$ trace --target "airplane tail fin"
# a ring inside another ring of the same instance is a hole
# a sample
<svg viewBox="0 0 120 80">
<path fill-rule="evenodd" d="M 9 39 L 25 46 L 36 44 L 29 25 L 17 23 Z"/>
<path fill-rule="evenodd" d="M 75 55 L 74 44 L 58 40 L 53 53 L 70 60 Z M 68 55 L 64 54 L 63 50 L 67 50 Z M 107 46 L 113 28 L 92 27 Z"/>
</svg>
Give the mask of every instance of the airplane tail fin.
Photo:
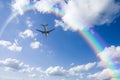
<svg viewBox="0 0 120 80">
<path fill-rule="evenodd" d="M 48 24 L 41 24 L 42 26 L 46 26 L 47 28 Z"/>
</svg>

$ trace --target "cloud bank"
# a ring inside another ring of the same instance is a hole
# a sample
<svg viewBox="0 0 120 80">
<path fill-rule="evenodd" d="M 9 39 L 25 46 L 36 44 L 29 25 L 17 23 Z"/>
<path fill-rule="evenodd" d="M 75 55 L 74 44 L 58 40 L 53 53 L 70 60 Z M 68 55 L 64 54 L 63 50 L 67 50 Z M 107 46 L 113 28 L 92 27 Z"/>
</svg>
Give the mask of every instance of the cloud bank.
<svg viewBox="0 0 120 80">
<path fill-rule="evenodd" d="M 5 71 L 9 71 L 21 73 L 27 73 L 28 75 L 28 77 L 34 78 L 38 78 L 38 76 L 44 77 L 44 79 L 42 80 L 45 80 L 52 77 L 56 78 L 56 76 L 58 80 L 61 80 L 61 78 L 65 80 L 67 80 L 72 79 L 72 78 L 76 80 L 76 79 L 81 80 L 94 80 L 92 79 L 97 80 L 111 80 L 119 78 L 116 74 L 115 76 L 117 77 L 113 77 L 111 78 L 113 70 L 109 69 L 110 68 L 105 68 L 101 70 L 99 70 L 92 72 L 90 71 L 94 69 L 94 70 L 99 69 L 98 64 L 99 66 L 99 62 L 92 62 L 85 64 L 78 65 L 71 67 L 67 69 L 63 68 L 65 67 L 59 66 L 51 66 L 45 69 L 44 70 L 41 66 L 37 67 L 34 67 L 24 63 L 16 59 L 8 58 L 4 59 L 6 60 L 0 60 L 0 68 L 4 69 Z M 120 74 L 120 69 L 116 69 L 116 70 L 113 71 L 117 73 Z"/>
<path fill-rule="evenodd" d="M 61 18 L 63 22 L 69 26 L 70 27 L 65 27 L 64 26 L 65 30 L 69 28 L 69 29 L 76 30 L 78 29 L 78 26 L 75 26 L 75 24 L 79 24 L 80 26 L 79 22 L 80 23 L 88 26 L 85 26 L 88 28 L 92 27 L 96 25 L 100 25 L 112 23 L 113 20 L 115 20 L 115 18 L 119 16 L 120 8 L 120 4 L 114 0 L 69 0 L 66 5 L 65 1 L 57 0 L 39 0 L 41 1 L 36 1 L 33 3 L 37 6 L 35 6 L 36 10 L 40 12 L 41 13 L 52 13 L 51 9 L 52 9 L 54 6 L 56 10 L 55 10 L 57 13 L 57 9 L 61 9 L 62 12 L 63 10 L 64 16 L 63 14 Z M 18 1 L 20 0 L 14 0 L 14 2 L 12 2 L 12 6 L 13 8 L 11 9 L 17 10 L 21 13 L 19 14 L 24 14 L 24 10 L 23 12 L 22 7 L 26 6 L 27 5 L 31 4 L 30 1 L 31 0 L 24 0 Z M 59 26 L 63 26 L 62 22 Z M 84 27 L 81 27 L 82 30 Z M 58 23 L 59 22 L 55 23 L 58 24 Z"/>
<path fill-rule="evenodd" d="M 0 60 L 0 67 L 3 67 L 5 71 L 11 71 L 15 72 L 13 71 L 17 72 L 15 71 L 20 72 L 30 72 L 35 68 L 30 68 L 30 66 L 25 64 L 24 63 L 19 61 L 15 59 L 9 58 L 8 58 L 4 60 Z"/>
<path fill-rule="evenodd" d="M 100 25 L 110 23 L 113 21 L 118 14 L 116 13 L 119 13 L 120 9 L 120 5 L 115 2 L 115 0 L 73 0 L 69 1 L 68 5 L 66 5 L 63 7 L 64 13 L 65 11 L 65 16 L 62 18 L 64 22 L 70 24 L 69 26 L 72 25 L 69 21 L 69 19 L 72 20 L 77 20 L 77 21 L 86 25 L 86 24 L 92 26 L 96 25 Z"/>
</svg>

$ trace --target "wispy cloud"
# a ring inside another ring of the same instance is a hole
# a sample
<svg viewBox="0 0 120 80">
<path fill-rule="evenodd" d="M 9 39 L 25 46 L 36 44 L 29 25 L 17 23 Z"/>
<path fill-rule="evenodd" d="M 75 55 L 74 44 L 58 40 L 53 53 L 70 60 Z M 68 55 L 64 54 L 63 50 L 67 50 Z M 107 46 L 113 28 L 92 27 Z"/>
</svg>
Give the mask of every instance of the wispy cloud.
<svg viewBox="0 0 120 80">
<path fill-rule="evenodd" d="M 26 21 L 27 26 L 30 27 L 34 24 L 33 23 L 30 18 L 29 16 Z"/>
<path fill-rule="evenodd" d="M 70 29 L 70 26 L 69 26 L 62 21 L 60 20 L 55 20 L 55 27 L 59 27 L 58 26 L 63 28 L 64 31 L 66 31 Z"/>
<path fill-rule="evenodd" d="M 30 76 L 29 74 L 29 77 L 34 78 L 38 75 L 35 74 L 31 74 Z"/>
</svg>

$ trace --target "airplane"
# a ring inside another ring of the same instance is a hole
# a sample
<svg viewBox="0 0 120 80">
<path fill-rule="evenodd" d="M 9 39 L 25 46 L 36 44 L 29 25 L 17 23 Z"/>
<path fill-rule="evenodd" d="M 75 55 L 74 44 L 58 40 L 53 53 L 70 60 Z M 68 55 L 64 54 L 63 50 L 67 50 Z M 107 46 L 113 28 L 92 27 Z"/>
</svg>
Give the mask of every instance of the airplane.
<svg viewBox="0 0 120 80">
<path fill-rule="evenodd" d="M 51 29 L 52 30 L 47 30 L 47 28 L 45 28 L 49 25 L 47 24 L 42 24 L 43 28 L 44 26 L 44 31 L 37 29 L 36 30 L 44 34 L 45 34 L 46 38 L 47 37 L 49 33 L 53 31 L 55 28 Z"/>
</svg>

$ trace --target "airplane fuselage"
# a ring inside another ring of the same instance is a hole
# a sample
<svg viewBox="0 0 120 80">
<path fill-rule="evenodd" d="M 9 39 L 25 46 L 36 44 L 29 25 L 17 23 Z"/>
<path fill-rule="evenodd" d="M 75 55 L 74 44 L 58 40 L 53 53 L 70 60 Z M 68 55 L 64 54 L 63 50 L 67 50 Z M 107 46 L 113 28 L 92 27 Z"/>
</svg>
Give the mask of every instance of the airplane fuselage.
<svg viewBox="0 0 120 80">
<path fill-rule="evenodd" d="M 48 36 L 48 31 L 47 33 L 46 25 L 42 26 L 44 27 L 44 32 L 45 36 Z"/>
</svg>

